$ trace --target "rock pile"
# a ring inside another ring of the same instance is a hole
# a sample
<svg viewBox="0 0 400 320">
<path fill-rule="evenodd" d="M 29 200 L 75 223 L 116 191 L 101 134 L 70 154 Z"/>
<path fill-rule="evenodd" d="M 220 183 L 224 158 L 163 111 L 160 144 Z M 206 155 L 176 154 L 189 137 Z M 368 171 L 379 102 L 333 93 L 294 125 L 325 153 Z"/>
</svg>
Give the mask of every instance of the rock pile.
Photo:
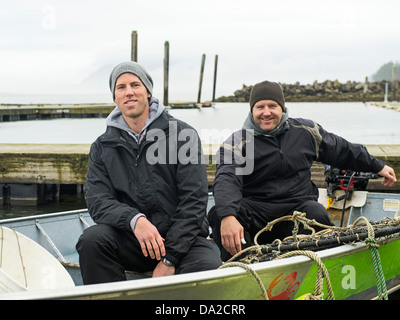
<svg viewBox="0 0 400 320">
<path fill-rule="evenodd" d="M 346 101 L 350 102 L 359 101 L 384 101 L 385 85 L 386 81 L 365 83 L 361 82 L 349 81 L 345 83 L 341 83 L 337 80 L 333 81 L 327 80 L 323 82 L 314 81 L 314 83 L 303 85 L 298 82 L 294 84 L 286 84 L 280 83 L 284 92 L 286 101 L 291 102 L 337 102 Z M 217 99 L 216 102 L 248 102 L 252 86 L 243 85 L 243 88 L 235 91 L 233 96 L 224 96 Z M 388 81 L 388 91 L 389 89 L 388 98 L 390 101 L 393 97 L 393 83 Z M 400 88 L 399 84 L 397 83 L 396 88 Z"/>
</svg>

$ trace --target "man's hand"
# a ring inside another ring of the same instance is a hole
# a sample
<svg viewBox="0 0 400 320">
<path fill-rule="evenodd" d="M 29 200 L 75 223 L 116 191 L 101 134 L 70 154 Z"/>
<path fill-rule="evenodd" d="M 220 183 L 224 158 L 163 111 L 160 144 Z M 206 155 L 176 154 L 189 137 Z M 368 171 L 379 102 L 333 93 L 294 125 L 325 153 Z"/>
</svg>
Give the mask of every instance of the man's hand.
<svg viewBox="0 0 400 320">
<path fill-rule="evenodd" d="M 152 278 L 153 277 L 158 277 L 167 276 L 175 274 L 175 267 L 173 266 L 168 266 L 161 261 L 157 264 L 157 265 L 153 272 Z"/>
<path fill-rule="evenodd" d="M 241 251 L 241 240 L 244 239 L 244 229 L 243 227 L 234 216 L 226 216 L 221 221 L 221 241 L 223 246 L 230 254 L 234 255 Z"/>
<path fill-rule="evenodd" d="M 377 173 L 381 176 L 384 177 L 384 181 L 381 183 L 385 186 L 391 186 L 397 181 L 396 176 L 394 170 L 390 167 L 386 165 L 385 165 L 383 169 L 379 172 Z"/>
<path fill-rule="evenodd" d="M 155 259 L 160 260 L 166 254 L 164 244 L 164 240 L 159 233 L 156 227 L 146 218 L 142 216 L 137 219 L 135 227 L 133 231 L 140 244 L 143 255 L 147 257 L 149 254 L 151 259 Z"/>
</svg>

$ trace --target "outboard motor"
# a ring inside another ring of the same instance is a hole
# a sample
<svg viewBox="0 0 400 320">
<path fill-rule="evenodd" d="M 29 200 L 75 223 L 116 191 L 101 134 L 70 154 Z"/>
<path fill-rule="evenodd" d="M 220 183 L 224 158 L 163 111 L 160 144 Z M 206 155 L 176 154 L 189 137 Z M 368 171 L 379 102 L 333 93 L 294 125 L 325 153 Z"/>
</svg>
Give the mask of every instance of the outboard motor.
<svg viewBox="0 0 400 320">
<path fill-rule="evenodd" d="M 354 190 L 358 190 L 365 191 L 368 184 L 369 179 L 375 179 L 380 178 L 378 174 L 369 173 L 361 172 L 355 172 L 355 171 L 336 168 L 326 164 L 324 172 L 325 176 L 325 180 L 327 184 L 327 193 L 329 198 L 332 198 L 337 201 L 343 200 L 345 197 L 347 200 L 351 199 Z M 333 194 L 337 190 L 341 190 L 346 191 L 345 195 L 337 197 Z"/>
<path fill-rule="evenodd" d="M 359 190 L 361 191 L 366 190 L 367 184 L 368 186 L 369 179 L 375 179 L 380 178 L 378 174 L 359 172 L 332 167 L 326 164 L 324 172 L 325 176 L 325 180 L 327 184 L 327 194 L 329 198 L 328 203 L 328 209 L 332 201 L 337 201 L 344 200 L 343 206 L 340 226 L 343 227 L 343 222 L 346 203 L 347 200 L 350 200 L 355 190 Z M 336 197 L 334 194 L 335 191 L 340 189 L 346 191 L 342 196 Z"/>
</svg>

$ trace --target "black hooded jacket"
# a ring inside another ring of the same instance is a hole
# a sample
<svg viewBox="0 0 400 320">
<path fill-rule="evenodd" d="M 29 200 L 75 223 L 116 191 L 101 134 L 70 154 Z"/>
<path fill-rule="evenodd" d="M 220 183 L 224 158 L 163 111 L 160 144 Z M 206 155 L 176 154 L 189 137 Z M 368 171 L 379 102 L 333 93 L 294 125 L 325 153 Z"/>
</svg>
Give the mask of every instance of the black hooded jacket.
<svg viewBox="0 0 400 320">
<path fill-rule="evenodd" d="M 146 135 L 143 141 L 139 144 L 124 130 L 109 125 L 104 133 L 92 144 L 89 157 L 89 166 L 86 185 L 87 190 L 86 199 L 89 211 L 94 221 L 99 224 L 107 224 L 119 229 L 132 232 L 130 224 L 133 217 L 140 213 L 145 214 L 147 218 L 158 230 L 160 234 L 165 240 L 166 258 L 175 264 L 186 254 L 194 242 L 197 236 L 208 236 L 208 223 L 205 219 L 208 195 L 208 191 L 206 171 L 200 140 L 195 130 L 185 123 L 172 117 L 164 110 L 147 128 Z"/>
<path fill-rule="evenodd" d="M 244 129 L 237 131 L 227 139 L 218 152 L 217 157 L 220 161 L 217 165 L 216 174 L 213 189 L 216 205 L 216 213 L 220 219 L 229 215 L 236 216 L 239 211 L 240 203 L 242 198 L 250 198 L 257 201 L 277 203 L 299 203 L 309 200 L 318 200 L 318 189 L 311 180 L 311 167 L 314 161 L 317 161 L 344 169 L 348 169 L 356 171 L 377 173 L 383 168 L 384 163 L 370 155 L 364 146 L 351 143 L 344 139 L 323 129 L 320 125 L 310 120 L 298 118 L 289 118 L 283 130 L 277 136 L 270 136 L 258 134 L 251 134 L 246 136 Z M 244 167 L 253 168 L 250 172 L 245 170 L 241 173 L 236 170 Z M 249 148 L 253 146 L 253 151 Z M 240 155 L 244 156 L 242 160 Z"/>
</svg>

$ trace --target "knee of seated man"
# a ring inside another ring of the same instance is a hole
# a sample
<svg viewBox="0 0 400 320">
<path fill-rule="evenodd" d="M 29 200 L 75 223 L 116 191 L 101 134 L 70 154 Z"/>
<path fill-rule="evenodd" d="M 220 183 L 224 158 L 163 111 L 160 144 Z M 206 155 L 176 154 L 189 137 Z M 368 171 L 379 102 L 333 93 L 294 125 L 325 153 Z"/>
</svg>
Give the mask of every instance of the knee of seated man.
<svg viewBox="0 0 400 320">
<path fill-rule="evenodd" d="M 306 213 L 306 217 L 309 219 L 314 219 L 318 222 L 327 225 L 333 225 L 333 224 L 330 219 L 329 215 L 327 211 L 323 205 L 316 201 L 307 201 L 304 205 L 304 210 Z"/>
<path fill-rule="evenodd" d="M 104 224 L 97 224 L 91 226 L 84 230 L 78 241 L 76 247 L 78 251 L 85 247 L 92 247 L 101 246 L 108 242 L 109 240 L 113 238 L 112 235 L 113 232 L 112 227 Z"/>
<path fill-rule="evenodd" d="M 217 250 L 210 241 L 202 237 L 198 237 L 197 240 L 187 255 L 182 260 L 177 269 L 177 273 L 183 273 L 216 269 L 223 264 L 219 256 L 218 248 Z"/>
</svg>

